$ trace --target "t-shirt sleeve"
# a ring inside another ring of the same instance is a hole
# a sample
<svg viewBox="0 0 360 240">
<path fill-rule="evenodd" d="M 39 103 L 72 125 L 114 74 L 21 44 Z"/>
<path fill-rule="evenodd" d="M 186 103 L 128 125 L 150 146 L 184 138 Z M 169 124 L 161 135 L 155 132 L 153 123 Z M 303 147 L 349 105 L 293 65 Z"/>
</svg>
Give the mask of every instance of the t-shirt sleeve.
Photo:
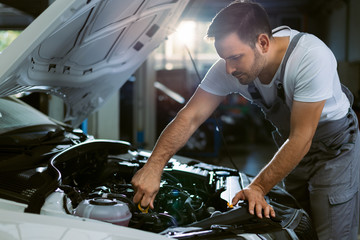
<svg viewBox="0 0 360 240">
<path fill-rule="evenodd" d="M 295 64 L 294 75 L 294 100 L 298 101 L 307 102 L 315 102 L 325 100 L 331 98 L 333 94 L 333 80 L 335 76 L 336 72 L 336 60 L 334 56 L 330 50 L 324 45 L 319 45 L 312 48 L 305 53 L 299 63 L 300 64 Z"/>
<path fill-rule="evenodd" d="M 226 67 L 225 62 L 223 59 L 219 59 L 214 63 L 205 76 L 201 82 L 199 86 L 202 89 L 212 94 L 220 96 L 225 96 L 229 94 L 233 91 L 234 87 L 233 84 L 233 80 L 226 72 Z"/>
</svg>

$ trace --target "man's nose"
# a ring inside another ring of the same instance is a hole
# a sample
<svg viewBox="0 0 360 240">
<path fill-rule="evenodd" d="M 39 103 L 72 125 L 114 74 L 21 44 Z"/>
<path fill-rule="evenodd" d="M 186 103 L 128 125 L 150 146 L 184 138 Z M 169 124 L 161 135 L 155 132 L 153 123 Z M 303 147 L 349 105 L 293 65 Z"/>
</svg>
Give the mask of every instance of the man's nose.
<svg viewBox="0 0 360 240">
<path fill-rule="evenodd" d="M 232 74 L 236 69 L 232 66 L 230 65 L 232 64 L 226 63 L 226 70 L 227 74 Z"/>
</svg>

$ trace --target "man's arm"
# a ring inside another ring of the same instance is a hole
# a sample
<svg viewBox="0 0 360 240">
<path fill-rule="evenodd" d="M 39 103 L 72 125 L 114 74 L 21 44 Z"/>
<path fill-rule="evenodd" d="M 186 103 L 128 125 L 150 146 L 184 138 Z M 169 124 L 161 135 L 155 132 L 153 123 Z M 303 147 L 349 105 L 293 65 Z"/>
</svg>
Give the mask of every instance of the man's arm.
<svg viewBox="0 0 360 240">
<path fill-rule="evenodd" d="M 264 210 L 265 217 L 275 216 L 275 213 L 271 206 L 266 203 L 264 197 L 273 187 L 290 173 L 294 169 L 309 150 L 312 142 L 312 139 L 314 135 L 326 100 L 312 103 L 294 101 L 293 104 L 291 114 L 291 126 L 289 138 L 287 140 L 277 152 L 272 159 L 260 172 L 255 178 L 252 183 L 243 190 L 237 193 L 233 199 L 231 204 L 235 205 L 240 200 L 248 200 L 249 206 L 249 212 L 252 214 L 256 213 L 259 218 L 262 218 L 262 210 Z"/>
<path fill-rule="evenodd" d="M 195 131 L 212 113 L 224 98 L 224 97 L 211 94 L 199 88 L 198 88 L 192 97 L 183 109 L 182 108 L 174 119 L 164 130 L 160 136 L 150 157 L 145 165 L 134 176 L 132 180 L 132 184 L 135 190 L 135 194 L 133 200 L 136 203 L 140 202 L 141 206 L 149 206 L 154 209 L 154 199 L 159 189 L 162 171 L 168 161 L 187 141 Z"/>
</svg>

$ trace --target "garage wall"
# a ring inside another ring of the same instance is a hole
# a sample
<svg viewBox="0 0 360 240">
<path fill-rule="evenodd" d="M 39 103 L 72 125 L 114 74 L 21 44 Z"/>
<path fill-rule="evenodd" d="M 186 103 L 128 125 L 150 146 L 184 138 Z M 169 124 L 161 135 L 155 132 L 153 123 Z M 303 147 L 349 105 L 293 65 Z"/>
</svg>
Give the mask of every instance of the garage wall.
<svg viewBox="0 0 360 240">
<path fill-rule="evenodd" d="M 330 12 L 328 16 L 326 30 L 326 36 L 325 41 L 334 53 L 336 58 L 337 58 L 339 75 L 341 80 L 353 93 L 357 97 L 359 97 L 360 81 L 360 46 L 358 43 L 360 36 L 359 26 L 360 20 L 360 1 L 356 0 L 349 0 L 348 5 L 346 5 L 344 1 L 339 3 L 339 5 Z"/>
<path fill-rule="evenodd" d="M 360 26 L 359 28 L 360 20 L 360 13 L 359 15 L 360 9 L 360 1 L 358 0 L 350 0 L 350 24 L 349 28 L 351 35 L 350 33 L 349 40 L 349 61 L 353 62 L 355 61 L 360 62 L 360 47 L 359 43 L 360 35 Z"/>
<path fill-rule="evenodd" d="M 340 8 L 333 11 L 329 17 L 329 19 L 327 25 L 327 31 L 328 35 L 326 40 L 328 45 L 332 50 L 336 57 L 338 61 L 345 61 L 346 57 L 346 49 L 347 47 L 346 42 L 347 38 L 346 36 L 347 8 L 345 4 L 343 4 Z"/>
<path fill-rule="evenodd" d="M 329 16 L 327 26 L 327 41 L 330 48 L 334 51 L 335 55 L 339 61 L 360 62 L 360 46 L 358 43 L 360 36 L 359 26 L 360 22 L 360 15 L 358 14 L 360 11 L 360 1 L 356 0 L 349 0 L 349 9 L 347 9 L 347 5 L 345 3 L 339 4 L 339 9 L 334 9 Z"/>
</svg>

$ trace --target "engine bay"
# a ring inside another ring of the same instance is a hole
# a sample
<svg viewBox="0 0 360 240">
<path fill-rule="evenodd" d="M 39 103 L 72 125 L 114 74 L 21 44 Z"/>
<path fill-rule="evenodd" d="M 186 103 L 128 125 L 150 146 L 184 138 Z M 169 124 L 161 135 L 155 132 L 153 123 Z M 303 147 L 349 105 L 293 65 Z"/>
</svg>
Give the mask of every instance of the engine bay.
<svg viewBox="0 0 360 240">
<path fill-rule="evenodd" d="M 277 186 L 266 196 L 266 200 L 273 206 L 277 214 L 276 218 L 261 219 L 248 213 L 248 208 L 246 202 L 241 202 L 235 206 L 231 206 L 231 199 L 239 191 L 251 182 L 252 177 L 230 168 L 204 163 L 194 159 L 176 156 L 170 160 L 164 169 L 160 184 L 160 189 L 155 199 L 154 209 L 144 209 L 133 202 L 134 191 L 131 182 L 132 176 L 147 162 L 150 152 L 139 151 L 126 142 L 103 140 L 91 140 L 73 146 L 53 156 L 46 164 L 17 174 L 16 182 L 19 189 L 18 193 L 5 194 L 9 200 L 16 200 L 27 204 L 26 212 L 87 218 L 156 233 L 179 239 L 206 238 L 217 234 L 233 236 L 246 233 L 260 234 L 259 239 L 316 239 L 308 215 L 299 207 L 294 199 L 283 189 Z M 25 182 L 20 189 L 20 181 Z M 4 191 L 0 192 L 4 198 Z"/>
<path fill-rule="evenodd" d="M 121 154 L 112 154 L 105 150 L 104 152 L 85 151 L 83 155 L 75 154 L 61 154 L 55 157 L 52 162 L 61 174 L 61 183 L 60 188 L 64 191 L 71 201 L 72 209 L 76 209 L 82 200 L 113 199 L 126 203 L 132 215 L 128 226 L 152 232 L 160 232 L 170 227 L 187 225 L 208 218 L 217 211 L 224 212 L 230 209 L 228 204 L 231 199 L 231 193 L 235 191 L 225 184 L 234 182 L 226 179 L 236 178 L 237 186 L 232 187 L 238 189 L 240 176 L 235 170 L 222 167 L 217 167 L 192 160 L 186 161 L 182 163 L 172 158 L 164 169 L 160 185 L 160 189 L 154 203 L 155 208 L 144 210 L 132 202 L 134 191 L 130 182 L 133 176 L 146 162 L 148 153 L 143 152 L 131 151 Z M 67 155 L 76 156 L 76 160 L 66 159 Z M 66 211 L 72 213 L 71 208 Z"/>
</svg>

